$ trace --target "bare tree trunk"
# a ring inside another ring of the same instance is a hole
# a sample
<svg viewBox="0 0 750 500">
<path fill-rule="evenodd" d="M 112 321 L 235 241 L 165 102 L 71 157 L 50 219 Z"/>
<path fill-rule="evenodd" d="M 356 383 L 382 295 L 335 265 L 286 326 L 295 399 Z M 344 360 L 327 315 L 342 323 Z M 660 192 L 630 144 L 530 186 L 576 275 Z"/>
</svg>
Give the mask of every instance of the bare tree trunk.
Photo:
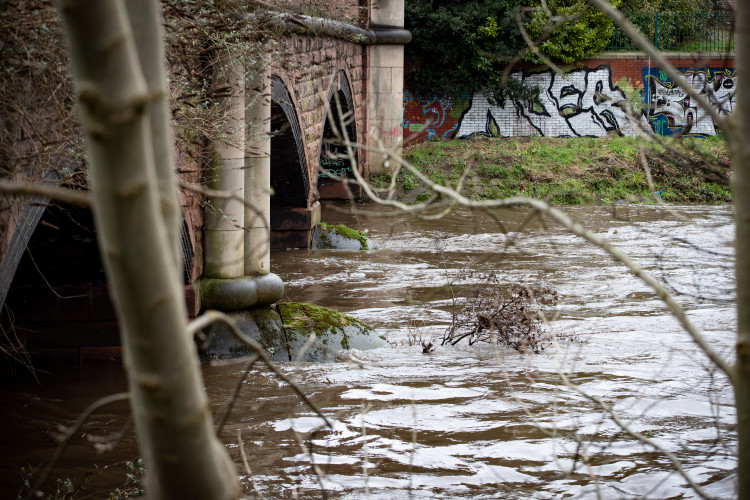
<svg viewBox="0 0 750 500">
<path fill-rule="evenodd" d="M 160 209 L 166 224 L 168 239 L 174 253 L 174 262 L 177 267 L 178 273 L 182 273 L 182 255 L 179 238 L 182 219 L 175 181 L 176 170 L 174 152 L 174 144 L 171 131 L 171 112 L 169 104 L 169 91 L 163 50 L 158 49 L 163 45 L 164 36 L 158 2 L 151 0 L 125 0 L 142 73 L 145 78 L 148 91 L 149 107 L 149 116 L 151 128 L 151 141 L 159 193 Z"/>
<path fill-rule="evenodd" d="M 226 450 L 216 437 L 194 347 L 187 334 L 186 314 L 179 272 L 174 260 L 174 211 L 163 206 L 174 203 L 175 186 L 166 186 L 160 199 L 157 178 L 175 180 L 171 169 L 157 176 L 157 169 L 170 169 L 170 162 L 155 159 L 151 120 L 155 100 L 145 80 L 125 6 L 120 0 L 61 0 L 60 7 L 70 50 L 80 117 L 88 146 L 97 236 L 112 295 L 120 322 L 138 441 L 147 468 L 146 489 L 150 498 L 191 498 L 222 499 L 237 498 L 239 488 L 236 472 Z M 159 23 L 157 9 L 144 9 L 132 23 Z M 153 39 L 153 47 L 141 46 L 140 53 L 153 52 L 162 57 L 162 41 Z M 160 134 L 157 141 L 169 141 L 169 135 Z"/>
<path fill-rule="evenodd" d="M 728 130 L 727 137 L 732 158 L 732 181 L 733 185 L 736 231 L 735 248 L 736 258 L 736 296 L 738 317 L 737 330 L 736 359 L 734 371 L 735 396 L 737 415 L 738 449 L 738 466 L 737 471 L 738 489 L 738 498 L 745 499 L 750 498 L 750 140 L 746 137 L 750 127 L 750 54 L 750 8 L 746 1 L 738 1 L 736 7 L 736 17 L 735 32 L 737 81 L 739 82 L 737 103 L 732 115 L 732 127 Z"/>
</svg>

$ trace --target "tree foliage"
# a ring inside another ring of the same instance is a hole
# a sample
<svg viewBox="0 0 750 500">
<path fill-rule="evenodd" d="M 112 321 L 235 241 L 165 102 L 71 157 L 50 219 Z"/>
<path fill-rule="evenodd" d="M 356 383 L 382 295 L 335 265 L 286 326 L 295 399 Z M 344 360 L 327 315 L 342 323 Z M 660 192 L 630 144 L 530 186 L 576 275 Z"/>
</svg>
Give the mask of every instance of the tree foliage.
<svg viewBox="0 0 750 500">
<path fill-rule="evenodd" d="M 521 30 L 522 25 L 532 40 L 544 39 L 537 44 L 542 54 L 552 60 L 571 63 L 596 54 L 603 49 L 613 31 L 613 22 L 594 9 L 588 8 L 583 0 L 548 0 L 549 12 L 545 11 L 541 0 L 504 0 L 457 2 L 442 0 L 415 0 L 406 2 L 406 27 L 413 33 L 413 40 L 406 48 L 405 56 L 416 68 L 407 77 L 407 84 L 412 91 L 421 94 L 448 94 L 457 95 L 481 92 L 490 95 L 501 94 L 500 98 L 517 96 L 521 89 L 502 85 L 502 74 L 506 67 L 520 55 L 527 61 L 540 62 L 538 57 L 529 51 Z M 561 18 L 558 23 L 550 19 L 550 15 Z"/>
<path fill-rule="evenodd" d="M 712 0 L 623 0 L 619 7 L 622 12 L 626 14 L 641 14 L 664 13 L 688 13 L 712 10 Z"/>
<path fill-rule="evenodd" d="M 405 58 L 418 65 L 418 69 L 407 76 L 407 86 L 419 93 L 453 94 L 470 93 L 492 86 L 502 68 L 498 63 L 479 54 L 480 49 L 504 55 L 515 54 L 522 47 L 523 41 L 512 14 L 518 6 L 515 0 L 503 0 L 456 2 L 441 0 L 418 0 L 405 2 L 405 25 L 413 34 L 412 42 L 405 47 Z"/>
<path fill-rule="evenodd" d="M 580 0 L 558 0 L 548 3 L 551 14 L 556 17 L 572 19 L 559 25 L 546 40 L 539 42 L 538 49 L 543 55 L 552 60 L 567 63 L 575 63 L 583 59 L 599 53 L 605 48 L 614 30 L 614 25 L 609 18 L 596 9 L 588 7 L 586 3 Z M 527 17 L 526 26 L 530 36 L 534 40 L 541 40 L 551 25 L 551 21 L 547 12 L 543 8 L 538 8 Z M 541 0 L 533 0 L 532 4 L 537 7 L 541 7 Z M 535 62 L 542 62 L 530 53 L 529 58 Z M 612 1 L 612 5 L 617 5 L 620 1 Z"/>
</svg>

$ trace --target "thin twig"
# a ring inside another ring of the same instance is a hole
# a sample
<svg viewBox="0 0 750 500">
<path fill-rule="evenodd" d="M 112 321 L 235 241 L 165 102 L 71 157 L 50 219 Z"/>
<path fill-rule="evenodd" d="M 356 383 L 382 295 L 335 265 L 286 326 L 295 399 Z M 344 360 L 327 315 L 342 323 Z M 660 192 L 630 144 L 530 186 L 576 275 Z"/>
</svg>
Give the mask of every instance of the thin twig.
<svg viewBox="0 0 750 500">
<path fill-rule="evenodd" d="M 83 207 L 90 207 L 92 203 L 91 196 L 89 192 L 51 186 L 50 185 L 27 182 L 0 180 L 0 192 L 5 193 L 33 195 L 55 200 L 61 202 Z"/>
<path fill-rule="evenodd" d="M 260 490 L 254 478 L 254 476 L 249 464 L 244 445 L 242 438 L 241 429 L 237 429 L 237 434 L 238 444 L 243 464 L 252 484 L 253 488 L 258 495 L 260 499 L 265 499 L 265 497 Z"/>
<path fill-rule="evenodd" d="M 606 240 L 600 237 L 573 220 L 563 211 L 553 207 L 545 201 L 523 197 L 513 197 L 496 200 L 486 200 L 474 201 L 456 192 L 448 187 L 437 184 L 405 160 L 392 152 L 380 150 L 380 154 L 386 155 L 418 178 L 427 188 L 441 195 L 459 206 L 488 211 L 499 208 L 522 207 L 531 208 L 549 217 L 572 233 L 597 246 L 606 252 L 617 261 L 624 265 L 636 276 L 652 289 L 656 296 L 662 301 L 695 343 L 714 364 L 735 383 L 735 375 L 727 361 L 713 349 L 688 318 L 685 312 L 663 284 L 636 263 L 633 259 Z M 422 213 L 430 208 L 423 203 L 409 205 L 393 200 L 385 200 L 375 194 L 360 173 L 355 168 L 354 173 L 366 193 L 375 203 L 395 208 L 405 213 Z M 365 145 L 346 142 L 348 148 L 373 149 Z"/>
<path fill-rule="evenodd" d="M 586 0 L 591 4 L 613 20 L 616 25 L 621 28 L 625 35 L 629 37 L 633 43 L 650 56 L 663 71 L 671 78 L 673 82 L 680 84 L 681 88 L 711 117 L 715 125 L 723 130 L 726 128 L 727 122 L 707 100 L 703 95 L 689 85 L 684 84 L 684 78 L 679 72 L 638 30 L 625 16 L 625 15 L 604 0 Z"/>
<path fill-rule="evenodd" d="M 599 398 L 584 391 L 578 386 L 572 382 L 562 370 L 558 370 L 558 374 L 564 384 L 568 387 L 595 404 L 610 416 L 610 417 L 623 431 L 667 457 L 676 471 L 685 479 L 690 486 L 701 498 L 706 499 L 714 498 L 704 492 L 702 488 L 697 484 L 684 468 L 678 457 L 671 452 L 665 449 L 655 441 L 640 433 L 630 428 L 627 423 L 623 421 L 618 413 L 613 410 L 611 406 Z"/>
</svg>

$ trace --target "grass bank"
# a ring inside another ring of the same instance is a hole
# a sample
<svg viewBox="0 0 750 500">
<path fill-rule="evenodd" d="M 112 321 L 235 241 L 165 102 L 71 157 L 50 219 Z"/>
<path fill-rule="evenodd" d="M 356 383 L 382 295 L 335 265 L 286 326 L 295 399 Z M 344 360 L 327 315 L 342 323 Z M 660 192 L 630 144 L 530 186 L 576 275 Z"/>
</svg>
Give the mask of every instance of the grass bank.
<svg viewBox="0 0 750 500">
<path fill-rule="evenodd" d="M 665 202 L 682 203 L 718 203 L 732 201 L 728 183 L 730 163 L 726 145 L 721 138 L 682 138 L 655 144 L 632 138 L 617 137 L 605 138 L 478 138 L 465 140 L 434 141 L 410 145 L 405 148 L 404 158 L 435 183 L 457 189 L 464 195 L 473 199 L 495 199 L 520 195 L 546 199 L 555 204 L 611 203 L 616 201 L 655 203 L 655 190 Z M 383 188 L 394 185 L 396 198 L 411 203 L 427 200 L 430 194 L 414 175 L 402 169 L 393 180 L 391 175 L 375 176 L 370 179 L 374 187 Z M 646 171 L 640 158 L 639 144 L 643 150 L 655 189 L 649 188 Z"/>
</svg>

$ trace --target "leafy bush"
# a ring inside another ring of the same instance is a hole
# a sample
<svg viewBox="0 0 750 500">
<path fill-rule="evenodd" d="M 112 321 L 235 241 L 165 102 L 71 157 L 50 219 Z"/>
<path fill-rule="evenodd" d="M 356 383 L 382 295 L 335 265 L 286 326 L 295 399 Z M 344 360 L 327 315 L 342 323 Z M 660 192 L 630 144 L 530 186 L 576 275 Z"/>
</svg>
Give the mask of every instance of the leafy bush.
<svg viewBox="0 0 750 500">
<path fill-rule="evenodd" d="M 405 47 L 406 59 L 416 66 L 407 76 L 406 82 L 411 91 L 423 95 L 451 95 L 458 96 L 478 92 L 495 97 L 502 104 L 506 98 L 522 100 L 532 97 L 534 91 L 515 80 L 501 81 L 503 71 L 512 60 L 521 54 L 528 60 L 539 62 L 533 53 L 529 52 L 520 30 L 517 19 L 520 14 L 525 27 L 532 39 L 539 39 L 551 23 L 543 9 L 541 0 L 500 0 L 459 2 L 443 0 L 411 0 L 405 4 L 406 28 L 412 31 L 413 41 Z M 564 24 L 539 46 L 542 53 L 553 60 L 569 63 L 594 55 L 603 49 L 612 34 L 613 26 L 610 20 L 581 0 L 548 0 L 548 4 L 554 16 L 566 16 L 581 13 L 581 17 Z"/>
<path fill-rule="evenodd" d="M 614 30 L 614 24 L 609 18 L 596 9 L 579 0 L 558 0 L 548 2 L 549 8 L 554 16 L 581 16 L 576 19 L 565 23 L 556 30 L 549 39 L 540 43 L 538 47 L 541 53 L 554 61 L 561 61 L 567 63 L 574 63 L 601 52 L 606 46 Z M 526 27 L 532 39 L 540 39 L 550 24 L 549 16 L 541 9 L 537 9 L 526 23 Z M 541 63 L 535 55 L 529 54 L 528 59 Z M 536 0 L 531 4 L 536 7 L 541 7 L 541 0 Z M 612 1 L 613 5 L 617 6 L 618 1 Z"/>
<path fill-rule="evenodd" d="M 413 63 L 419 63 L 418 67 L 407 76 L 407 83 L 412 91 L 425 95 L 449 94 L 454 95 L 470 94 L 496 85 L 503 65 L 481 54 L 481 50 L 504 56 L 515 55 L 524 44 L 514 18 L 515 9 L 519 6 L 520 0 L 499 0 L 458 2 L 445 0 L 413 0 L 405 3 L 405 25 L 413 34 L 413 41 L 405 47 L 405 57 Z"/>
</svg>

